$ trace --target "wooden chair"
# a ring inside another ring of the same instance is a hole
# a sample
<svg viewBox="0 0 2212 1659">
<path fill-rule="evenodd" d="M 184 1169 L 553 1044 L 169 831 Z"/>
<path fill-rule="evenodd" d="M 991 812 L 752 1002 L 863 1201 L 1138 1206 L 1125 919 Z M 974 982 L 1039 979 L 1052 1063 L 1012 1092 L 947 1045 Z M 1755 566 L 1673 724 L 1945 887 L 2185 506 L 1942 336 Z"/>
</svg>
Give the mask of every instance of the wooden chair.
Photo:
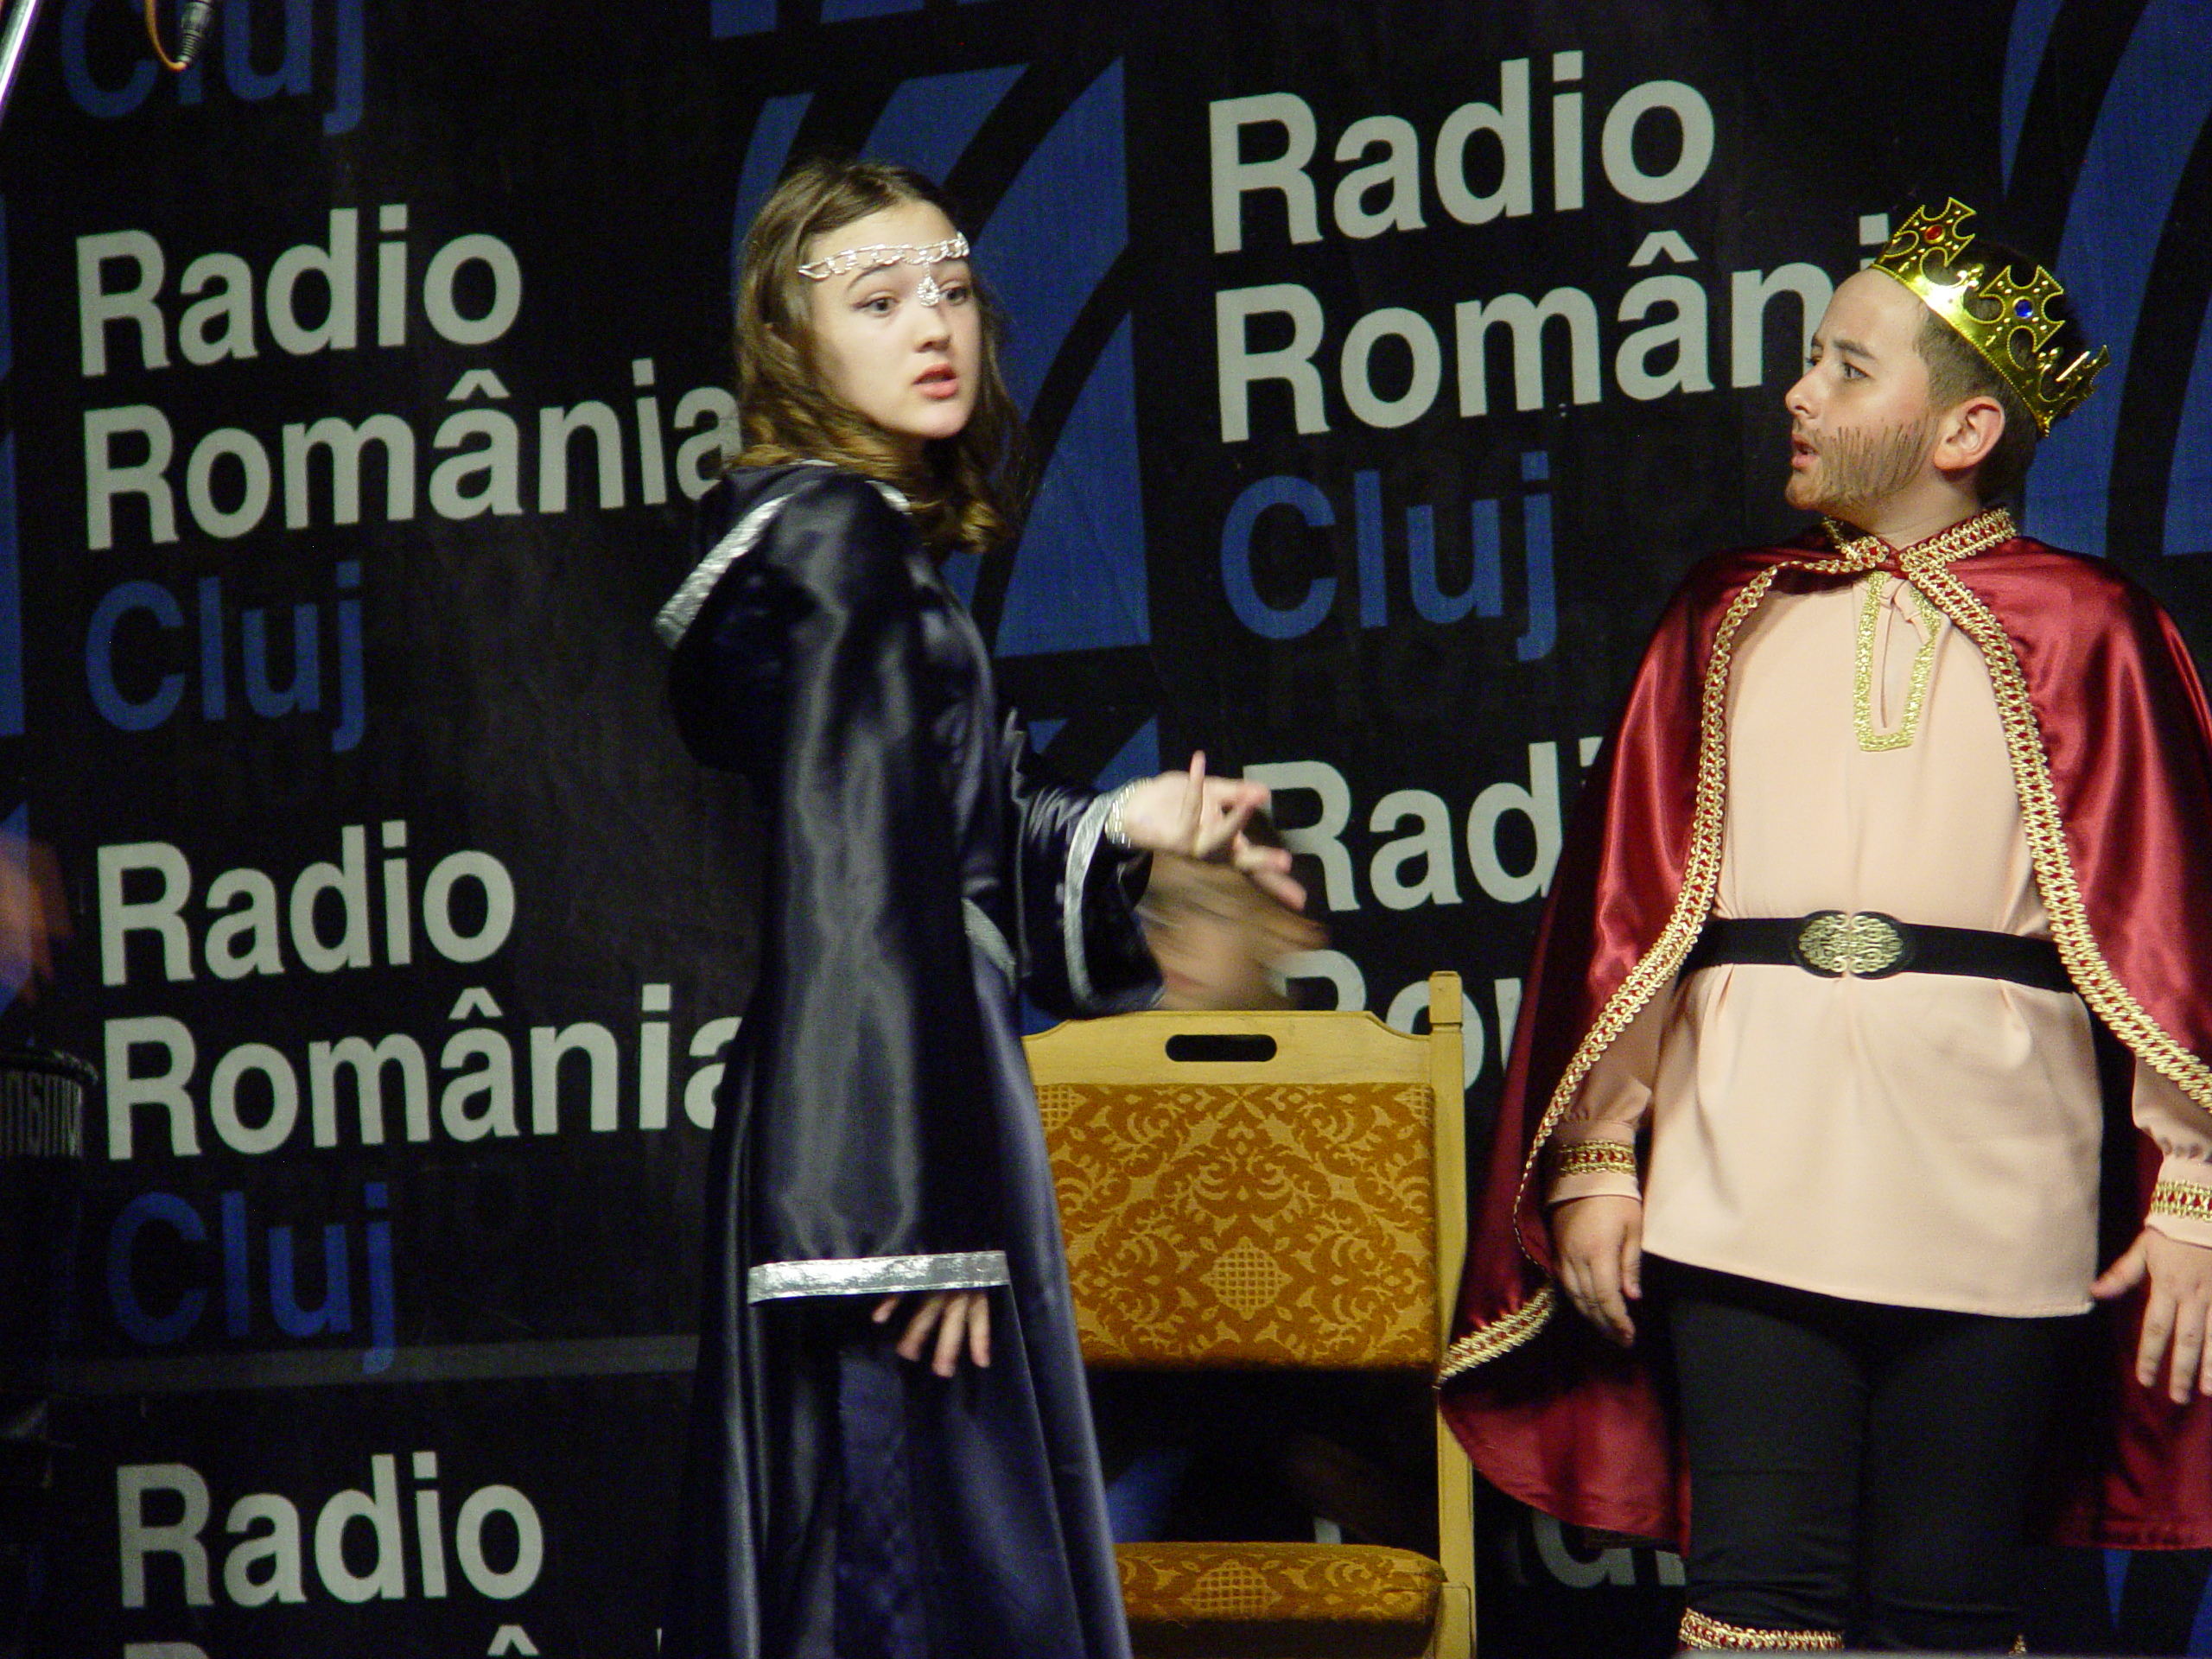
<svg viewBox="0 0 2212 1659">
<path fill-rule="evenodd" d="M 1097 1367 L 1375 1370 L 1432 1373 L 1446 1339 L 1465 1226 L 1460 988 L 1457 974 L 1430 976 L 1431 1034 L 1401 1034 L 1364 1013 L 1139 1014 L 1062 1025 L 1027 1039 L 1055 1170 L 1085 1360 Z M 1116 1552 L 1137 1654 L 1161 1659 L 1230 1659 L 1230 1656 L 1414 1656 L 1466 1659 L 1472 1652 L 1473 1548 L 1470 1465 L 1440 1419 L 1435 1432 L 1440 1560 L 1384 1547 L 1286 1543 L 1122 1545 Z"/>
</svg>

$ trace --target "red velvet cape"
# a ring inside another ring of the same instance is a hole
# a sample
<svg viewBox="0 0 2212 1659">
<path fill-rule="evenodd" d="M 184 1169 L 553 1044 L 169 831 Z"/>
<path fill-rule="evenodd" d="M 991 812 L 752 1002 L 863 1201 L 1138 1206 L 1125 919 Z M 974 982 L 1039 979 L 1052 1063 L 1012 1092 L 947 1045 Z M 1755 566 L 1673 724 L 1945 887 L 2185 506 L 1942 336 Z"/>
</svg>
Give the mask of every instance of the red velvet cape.
<svg viewBox="0 0 2212 1659">
<path fill-rule="evenodd" d="M 1678 1542 L 1686 1534 L 1687 1491 L 1672 1424 L 1638 1355 L 1612 1349 L 1550 1293 L 1553 1258 L 1536 1179 L 1523 1179 L 1555 1088 L 1632 970 L 1659 948 L 1693 865 L 1703 696 L 1727 613 L 1762 575 L 1781 593 L 1854 579 L 1856 569 L 1900 568 L 1897 555 L 1867 537 L 1849 574 L 1816 531 L 1796 545 L 1719 554 L 1694 569 L 1656 627 L 1618 727 L 1586 785 L 1552 886 L 1509 1065 L 1485 1195 L 1477 1217 L 1443 1382 L 1443 1410 L 1478 1467 L 1504 1492 L 1571 1522 Z M 2012 686 L 2017 733 L 2039 736 L 2049 785 L 2043 817 L 2063 825 L 2046 848 L 2078 887 L 2077 926 L 2059 939 L 2078 989 L 2130 1047 L 2205 1100 L 2212 1046 L 2212 732 L 2203 690 L 2173 622 L 2152 600 L 2109 566 L 2014 536 L 1950 563 L 1953 620 L 1977 620 L 2003 711 Z M 2060 1408 L 2062 1454 L 2054 1459 L 2048 1529 L 2059 1541 L 2144 1548 L 2212 1547 L 2212 1401 L 2179 1408 L 2133 1380 L 2133 1359 L 2144 1299 L 2140 1288 L 2103 1316 L 2103 1351 Z M 2121 1143 L 2138 1147 L 2130 1237 L 2146 1211 L 2160 1159 L 2156 1147 L 2130 1125 Z M 2127 1113 L 2125 1087 L 2107 1109 Z"/>
</svg>

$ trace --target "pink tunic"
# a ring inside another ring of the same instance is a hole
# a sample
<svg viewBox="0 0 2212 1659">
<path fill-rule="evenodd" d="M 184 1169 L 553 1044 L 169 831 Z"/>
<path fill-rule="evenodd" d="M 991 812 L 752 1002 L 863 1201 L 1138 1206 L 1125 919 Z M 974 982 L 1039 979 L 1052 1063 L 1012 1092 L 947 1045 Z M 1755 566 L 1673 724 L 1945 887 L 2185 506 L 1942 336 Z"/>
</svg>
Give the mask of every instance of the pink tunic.
<svg viewBox="0 0 2212 1659">
<path fill-rule="evenodd" d="M 1598 1063 L 1557 1141 L 1629 1141 L 1649 1116 L 1643 1248 L 1672 1260 L 1853 1300 L 2001 1315 L 2056 1315 L 2085 1310 L 2094 1259 L 2101 1119 L 2088 1012 L 2076 996 L 1988 978 L 1906 973 L 1883 979 L 1825 979 L 1791 966 L 1724 965 L 1700 970 L 1653 1002 Z M 1897 576 L 1880 575 L 1843 587 L 1770 596 L 1740 635 L 1729 694 L 1729 779 L 1717 914 L 1749 917 L 1878 910 L 1906 921 L 2048 937 L 1991 683 L 1978 648 Z M 2137 1067 L 2134 1116 L 2166 1154 L 2163 1179 L 2212 1186 L 2212 1117 L 2148 1067 Z M 1853 705 L 1867 581 L 1884 586 L 1866 669 L 1868 734 L 1911 739 L 1881 749 L 1862 746 Z M 1637 1192 L 1634 1176 L 1602 1171 L 1560 1176 L 1550 1199 Z M 2175 1238 L 2212 1246 L 2212 1222 L 2159 1215 L 2152 1224 Z M 1916 722 L 1907 718 L 1918 661 L 1926 688 Z"/>
</svg>

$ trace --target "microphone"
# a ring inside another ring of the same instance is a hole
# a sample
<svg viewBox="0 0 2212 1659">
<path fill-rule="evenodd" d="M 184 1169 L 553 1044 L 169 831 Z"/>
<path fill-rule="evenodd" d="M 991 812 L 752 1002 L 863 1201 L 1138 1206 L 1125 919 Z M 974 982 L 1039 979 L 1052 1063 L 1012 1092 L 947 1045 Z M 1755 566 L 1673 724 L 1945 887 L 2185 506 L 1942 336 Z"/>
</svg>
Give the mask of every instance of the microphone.
<svg viewBox="0 0 2212 1659">
<path fill-rule="evenodd" d="M 175 61 L 180 72 L 194 60 L 204 44 L 212 24 L 216 0 L 188 0 L 179 16 L 179 47 Z"/>
</svg>

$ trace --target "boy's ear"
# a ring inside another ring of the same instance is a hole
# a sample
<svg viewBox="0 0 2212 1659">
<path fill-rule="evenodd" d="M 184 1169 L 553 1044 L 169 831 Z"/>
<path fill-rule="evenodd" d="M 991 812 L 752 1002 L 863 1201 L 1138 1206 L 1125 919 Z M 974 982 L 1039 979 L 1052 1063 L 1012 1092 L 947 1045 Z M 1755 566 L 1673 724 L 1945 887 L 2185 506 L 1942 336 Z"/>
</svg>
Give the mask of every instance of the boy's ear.
<svg viewBox="0 0 2212 1659">
<path fill-rule="evenodd" d="M 1983 392 L 1968 397 L 1938 418 L 1936 442 L 1931 458 L 1939 469 L 1948 474 L 1968 472 L 1987 459 L 2005 430 L 2005 411 L 1996 397 Z"/>
</svg>

